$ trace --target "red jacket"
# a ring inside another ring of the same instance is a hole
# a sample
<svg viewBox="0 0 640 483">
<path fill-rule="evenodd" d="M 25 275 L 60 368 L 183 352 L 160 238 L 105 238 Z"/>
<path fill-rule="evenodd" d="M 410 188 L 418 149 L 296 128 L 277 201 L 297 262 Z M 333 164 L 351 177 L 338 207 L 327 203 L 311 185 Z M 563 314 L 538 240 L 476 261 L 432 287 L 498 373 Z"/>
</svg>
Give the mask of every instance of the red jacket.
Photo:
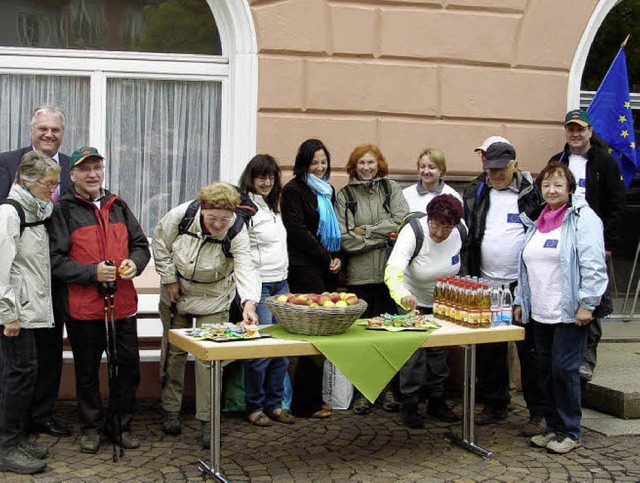
<svg viewBox="0 0 640 483">
<path fill-rule="evenodd" d="M 94 203 L 80 197 L 72 187 L 57 202 L 48 226 L 50 237 L 55 308 L 58 320 L 102 320 L 105 315 L 105 297 L 98 292 L 96 265 L 105 260 L 113 260 L 117 268 L 125 258 L 132 259 L 140 275 L 150 260 L 148 241 L 135 217 L 126 204 L 117 196 L 106 191 L 99 210 Z M 137 312 L 137 296 L 132 280 L 122 280 L 118 275 L 115 297 L 115 320 L 127 318 Z"/>
</svg>

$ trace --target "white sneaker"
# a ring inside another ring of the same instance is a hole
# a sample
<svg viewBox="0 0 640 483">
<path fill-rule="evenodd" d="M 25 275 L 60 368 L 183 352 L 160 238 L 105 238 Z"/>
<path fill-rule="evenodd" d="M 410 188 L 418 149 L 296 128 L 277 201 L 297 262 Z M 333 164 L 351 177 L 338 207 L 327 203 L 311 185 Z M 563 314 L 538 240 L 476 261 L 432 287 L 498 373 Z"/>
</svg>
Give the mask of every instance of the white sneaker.
<svg viewBox="0 0 640 483">
<path fill-rule="evenodd" d="M 534 446 L 541 448 L 546 448 L 550 442 L 554 441 L 557 436 L 555 432 L 548 432 L 550 433 L 545 433 L 533 436 L 530 440 L 530 443 Z"/>
<path fill-rule="evenodd" d="M 581 440 L 574 440 L 568 437 L 565 437 L 561 440 L 554 440 L 550 442 L 546 447 L 549 452 L 560 454 L 564 454 L 569 452 L 576 448 L 579 448 L 581 445 Z"/>
</svg>

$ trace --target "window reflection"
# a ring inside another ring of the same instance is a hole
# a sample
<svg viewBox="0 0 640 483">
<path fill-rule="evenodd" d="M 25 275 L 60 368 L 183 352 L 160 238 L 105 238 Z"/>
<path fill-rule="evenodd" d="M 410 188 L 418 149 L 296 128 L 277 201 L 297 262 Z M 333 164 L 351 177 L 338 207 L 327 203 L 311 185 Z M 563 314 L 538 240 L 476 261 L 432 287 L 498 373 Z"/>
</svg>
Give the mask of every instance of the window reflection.
<svg viewBox="0 0 640 483">
<path fill-rule="evenodd" d="M 0 10 L 0 45 L 18 47 L 57 48 L 95 50 L 158 52 L 162 53 L 183 53 L 207 55 L 221 55 L 221 46 L 218 31 L 210 8 L 206 0 L 2 0 Z"/>
</svg>

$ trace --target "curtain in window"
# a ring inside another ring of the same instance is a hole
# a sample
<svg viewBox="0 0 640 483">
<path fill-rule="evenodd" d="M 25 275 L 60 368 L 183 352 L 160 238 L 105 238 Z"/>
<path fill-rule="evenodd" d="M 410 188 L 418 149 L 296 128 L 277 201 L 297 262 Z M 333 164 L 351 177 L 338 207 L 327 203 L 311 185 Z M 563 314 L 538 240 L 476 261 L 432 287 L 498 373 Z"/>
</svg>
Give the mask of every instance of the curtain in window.
<svg viewBox="0 0 640 483">
<path fill-rule="evenodd" d="M 87 144 L 89 139 L 90 93 L 90 81 L 88 77 L 49 76 L 35 75 L 0 74 L 0 152 L 17 149 L 31 144 L 31 138 L 29 132 L 29 125 L 34 109 L 40 105 L 48 103 L 58 104 L 66 114 L 66 126 L 64 139 L 60 151 L 69 154 L 76 148 Z"/>
<path fill-rule="evenodd" d="M 210 182 L 219 178 L 220 150 L 221 82 L 170 81 L 139 79 L 107 79 L 107 115 L 106 184 L 109 189 L 124 198 L 138 218 L 146 234 L 150 236 L 155 225 L 165 213 L 182 202 L 192 199 L 200 188 Z"/>
</svg>

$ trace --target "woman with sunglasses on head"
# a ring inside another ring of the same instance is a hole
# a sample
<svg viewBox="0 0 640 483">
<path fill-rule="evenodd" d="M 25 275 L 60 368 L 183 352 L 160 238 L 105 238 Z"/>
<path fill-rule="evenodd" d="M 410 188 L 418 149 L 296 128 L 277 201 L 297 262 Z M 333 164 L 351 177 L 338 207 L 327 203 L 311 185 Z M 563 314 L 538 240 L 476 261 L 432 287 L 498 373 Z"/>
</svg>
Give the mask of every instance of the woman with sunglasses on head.
<svg viewBox="0 0 640 483">
<path fill-rule="evenodd" d="M 32 329 L 54 327 L 54 321 L 52 305 L 49 248 L 49 237 L 42 222 L 51 216 L 53 205 L 50 198 L 57 188 L 60 166 L 48 156 L 37 151 L 26 153 L 17 169 L 15 181 L 9 192 L 8 201 L 0 205 L 0 251 L 3 255 L 0 262 L 0 472 L 7 471 L 25 474 L 42 472 L 46 467 L 44 460 L 48 449 L 28 441 L 25 432 L 29 417 L 29 410 L 36 387 L 38 368 L 35 337 Z"/>
<path fill-rule="evenodd" d="M 249 222 L 248 230 L 251 247 L 251 254 L 262 281 L 261 298 L 256 310 L 261 324 L 277 323 L 266 303 L 266 297 L 289 293 L 288 278 L 287 234 L 280 213 L 280 200 L 282 189 L 280 168 L 273 157 L 267 154 L 260 154 L 252 158 L 241 175 L 239 183 L 241 191 L 251 199 L 258 209 Z M 246 360 L 243 362 L 244 370 L 246 417 L 250 424 L 260 426 L 271 426 L 273 421 L 285 424 L 293 424 L 295 420 L 288 410 L 281 408 L 285 394 L 285 384 L 290 384 L 287 373 L 288 357 Z"/>
<path fill-rule="evenodd" d="M 308 139 L 299 147 L 294 164 L 294 178 L 286 184 L 283 190 L 281 203 L 282 217 L 287 233 L 287 244 L 289 260 L 289 287 L 292 292 L 301 293 L 319 293 L 336 290 L 336 278 L 342 263 L 339 257 L 341 237 L 337 218 L 334 209 L 335 191 L 328 181 L 331 170 L 331 159 L 328 150 L 320 140 Z M 293 415 L 301 417 L 326 418 L 331 415 L 331 408 L 322 401 L 323 358 L 299 357 L 296 368 L 291 408 Z"/>
<path fill-rule="evenodd" d="M 426 207 L 426 216 L 418 220 L 424 235 L 423 243 L 415 257 L 414 252 L 417 246 L 417 239 L 413 229 L 408 224 L 401 229 L 385 270 L 385 281 L 401 312 L 406 313 L 414 311 L 424 314 L 431 314 L 433 305 L 433 291 L 438 277 L 454 276 L 459 272 L 461 264 L 461 250 L 466 229 L 461 222 L 463 211 L 460 201 L 452 195 L 444 194 L 434 198 Z M 449 375 L 446 349 L 438 350 L 426 349 L 418 349 L 399 371 L 399 390 L 402 402 L 402 417 L 404 424 L 411 428 L 423 428 L 423 421 L 418 407 L 420 393 L 424 385 L 428 392 L 429 402 L 426 413 L 443 421 L 452 422 L 459 419 L 444 402 L 444 382 Z"/>
</svg>

